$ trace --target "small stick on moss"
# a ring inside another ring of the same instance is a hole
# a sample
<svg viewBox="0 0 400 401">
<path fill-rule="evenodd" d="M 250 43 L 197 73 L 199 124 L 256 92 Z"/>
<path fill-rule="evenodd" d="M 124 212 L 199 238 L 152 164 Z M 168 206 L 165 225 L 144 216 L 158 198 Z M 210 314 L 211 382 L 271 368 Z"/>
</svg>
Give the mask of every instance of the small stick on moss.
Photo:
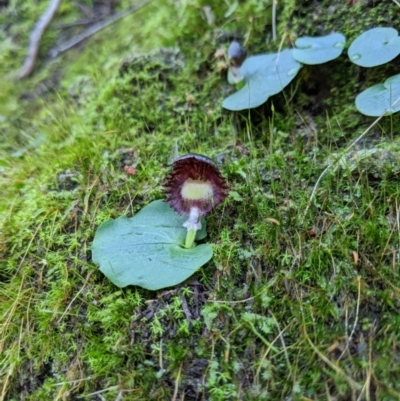
<svg viewBox="0 0 400 401">
<path fill-rule="evenodd" d="M 89 28 L 80 34 L 75 36 L 56 47 L 50 50 L 50 56 L 54 58 L 60 54 L 72 48 L 91 36 L 107 27 L 130 14 L 140 9 L 151 2 L 153 0 L 143 0 L 143 1 L 120 12 L 116 14 L 105 20 L 100 21 Z"/>
<path fill-rule="evenodd" d="M 188 322 L 189 328 L 190 331 L 192 328 L 192 315 L 189 309 L 187 301 L 185 297 L 186 296 L 181 296 L 181 302 L 183 311 Z"/>
<path fill-rule="evenodd" d="M 41 16 L 37 22 L 30 36 L 30 40 L 28 49 L 27 56 L 22 67 L 20 71 L 17 75 L 17 79 L 21 79 L 26 77 L 30 75 L 34 68 L 38 53 L 41 39 L 44 32 L 48 26 L 51 22 L 60 4 L 61 0 L 51 0 L 49 5 L 45 12 Z"/>
<path fill-rule="evenodd" d="M 362 134 L 358 137 L 331 163 L 325 168 L 319 177 L 314 187 L 306 207 L 303 217 L 303 219 L 305 218 L 311 205 L 312 201 L 314 197 L 319 184 L 330 168 L 336 164 L 343 156 L 363 138 L 386 114 L 388 112 L 386 111 L 392 108 L 400 101 L 400 96 L 395 102 L 391 104 L 391 106 L 374 121 Z"/>
</svg>

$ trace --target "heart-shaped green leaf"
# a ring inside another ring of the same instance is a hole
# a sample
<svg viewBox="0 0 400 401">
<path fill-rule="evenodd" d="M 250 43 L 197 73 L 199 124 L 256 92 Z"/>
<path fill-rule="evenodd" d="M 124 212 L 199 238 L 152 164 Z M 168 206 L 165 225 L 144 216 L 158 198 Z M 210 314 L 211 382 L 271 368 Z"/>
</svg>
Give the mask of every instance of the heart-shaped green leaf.
<svg viewBox="0 0 400 401">
<path fill-rule="evenodd" d="M 115 220 L 111 219 L 103 223 L 96 232 L 92 247 L 92 260 L 100 265 L 100 269 L 117 287 L 124 287 L 128 285 L 137 285 L 150 290 L 156 290 L 178 284 L 190 277 L 195 271 L 211 259 L 212 255 L 212 247 L 208 244 L 203 244 L 190 249 L 183 248 L 187 231 L 182 225 L 188 216 L 179 216 L 165 201 L 156 201 L 149 204 L 132 218 L 122 217 Z M 203 228 L 197 233 L 196 240 L 203 239 L 206 235 L 204 218 L 202 222 Z"/>
<path fill-rule="evenodd" d="M 400 111 L 400 75 L 396 75 L 389 78 L 382 84 L 378 84 L 366 89 L 356 97 L 356 108 L 362 113 L 368 116 L 377 117 L 381 115 L 386 111 L 389 115 Z"/>
<path fill-rule="evenodd" d="M 344 35 L 340 33 L 333 33 L 329 35 L 321 37 L 302 37 L 297 39 L 295 43 L 296 48 L 293 51 L 293 57 L 298 61 L 302 63 L 312 65 L 321 64 L 332 60 L 340 56 L 345 45 L 346 39 Z"/>
<path fill-rule="evenodd" d="M 351 61 L 356 64 L 363 67 L 372 67 L 387 63 L 400 54 L 400 38 L 396 29 L 387 27 L 374 28 L 367 31 L 362 34 L 353 41 L 348 51 L 348 55 Z"/>
<path fill-rule="evenodd" d="M 280 92 L 283 88 L 289 84 L 296 75 L 301 67 L 301 64 L 294 60 L 291 49 L 286 49 L 278 53 L 252 56 L 246 59 L 240 69 L 240 74 L 243 78 L 243 87 L 223 101 L 222 106 L 229 110 L 235 111 L 253 108 L 261 105 L 271 96 Z"/>
</svg>

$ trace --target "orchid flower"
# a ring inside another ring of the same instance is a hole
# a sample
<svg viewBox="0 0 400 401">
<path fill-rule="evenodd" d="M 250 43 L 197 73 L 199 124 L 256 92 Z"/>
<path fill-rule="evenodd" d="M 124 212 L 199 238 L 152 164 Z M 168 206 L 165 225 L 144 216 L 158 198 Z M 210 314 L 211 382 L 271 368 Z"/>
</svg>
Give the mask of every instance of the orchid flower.
<svg viewBox="0 0 400 401">
<path fill-rule="evenodd" d="M 196 232 L 201 229 L 201 217 L 206 215 L 214 208 L 224 200 L 228 194 L 228 186 L 225 179 L 219 171 L 217 166 L 212 160 L 205 156 L 196 154 L 189 154 L 176 159 L 173 164 L 172 168 L 164 183 L 164 192 L 167 196 L 166 200 L 175 211 L 181 215 L 188 215 L 188 220 L 182 225 L 188 229 L 185 245 L 186 249 L 193 247 Z"/>
</svg>

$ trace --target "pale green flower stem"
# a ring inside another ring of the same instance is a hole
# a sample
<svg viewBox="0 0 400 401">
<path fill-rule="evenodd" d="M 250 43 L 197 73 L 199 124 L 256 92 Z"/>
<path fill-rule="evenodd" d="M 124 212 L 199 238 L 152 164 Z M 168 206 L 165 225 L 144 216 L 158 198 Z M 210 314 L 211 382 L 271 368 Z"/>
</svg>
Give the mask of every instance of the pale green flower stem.
<svg viewBox="0 0 400 401">
<path fill-rule="evenodd" d="M 188 229 L 187 234 L 185 242 L 185 248 L 189 249 L 193 247 L 194 245 L 194 241 L 196 236 L 196 232 L 201 229 L 200 214 L 200 210 L 196 207 L 191 207 L 189 216 L 188 220 L 182 225 Z"/>
<path fill-rule="evenodd" d="M 185 244 L 185 248 L 189 249 L 193 247 L 195 238 L 196 236 L 196 230 L 188 230 L 187 233 Z"/>
</svg>

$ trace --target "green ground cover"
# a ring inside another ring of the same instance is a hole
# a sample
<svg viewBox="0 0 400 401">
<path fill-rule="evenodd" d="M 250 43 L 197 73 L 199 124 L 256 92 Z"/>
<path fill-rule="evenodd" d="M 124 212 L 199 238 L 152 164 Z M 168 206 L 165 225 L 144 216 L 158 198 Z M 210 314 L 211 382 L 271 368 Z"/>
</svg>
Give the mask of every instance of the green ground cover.
<svg viewBox="0 0 400 401">
<path fill-rule="evenodd" d="M 82 7 L 64 2 L 43 41 L 35 75 L 18 83 L 12 79 L 22 63 L 32 25 L 48 4 L 44 1 L 13 2 L 0 9 L 0 128 L 1 132 L 0 155 L 0 400 L 263 400 L 400 400 L 400 290 L 399 115 L 382 118 L 350 151 L 343 151 L 375 121 L 356 112 L 353 100 L 358 92 L 398 72 L 398 58 L 387 65 L 368 70 L 355 66 L 344 56 L 326 65 L 304 66 L 293 84 L 262 106 L 249 112 L 233 113 L 222 110 L 221 101 L 233 90 L 227 83 L 223 60 L 215 55 L 235 36 L 246 38 L 249 54 L 278 50 L 281 41 L 289 47 L 296 36 L 326 34 L 333 30 L 345 33 L 349 43 L 364 30 L 377 26 L 397 26 L 400 7 L 388 2 L 278 2 L 278 41 L 271 40 L 271 1 L 221 2 L 208 9 L 202 0 L 156 0 L 53 61 L 46 56 L 52 46 L 74 32 L 60 26 L 82 18 Z M 91 245 L 96 228 L 109 217 L 131 216 L 151 201 L 163 198 L 161 185 L 175 154 L 200 153 L 217 160 L 231 187 L 231 195 L 207 219 L 208 240 L 214 249 L 214 258 L 183 285 L 153 293 L 132 286 L 121 290 L 108 281 L 91 261 Z M 320 183 L 310 205 L 311 192 L 325 166 L 335 161 Z M 89 0 L 79 3 L 91 11 L 97 3 Z M 121 10 L 132 4 L 125 0 L 117 5 Z M 133 176 L 125 166 L 135 168 Z"/>
</svg>

